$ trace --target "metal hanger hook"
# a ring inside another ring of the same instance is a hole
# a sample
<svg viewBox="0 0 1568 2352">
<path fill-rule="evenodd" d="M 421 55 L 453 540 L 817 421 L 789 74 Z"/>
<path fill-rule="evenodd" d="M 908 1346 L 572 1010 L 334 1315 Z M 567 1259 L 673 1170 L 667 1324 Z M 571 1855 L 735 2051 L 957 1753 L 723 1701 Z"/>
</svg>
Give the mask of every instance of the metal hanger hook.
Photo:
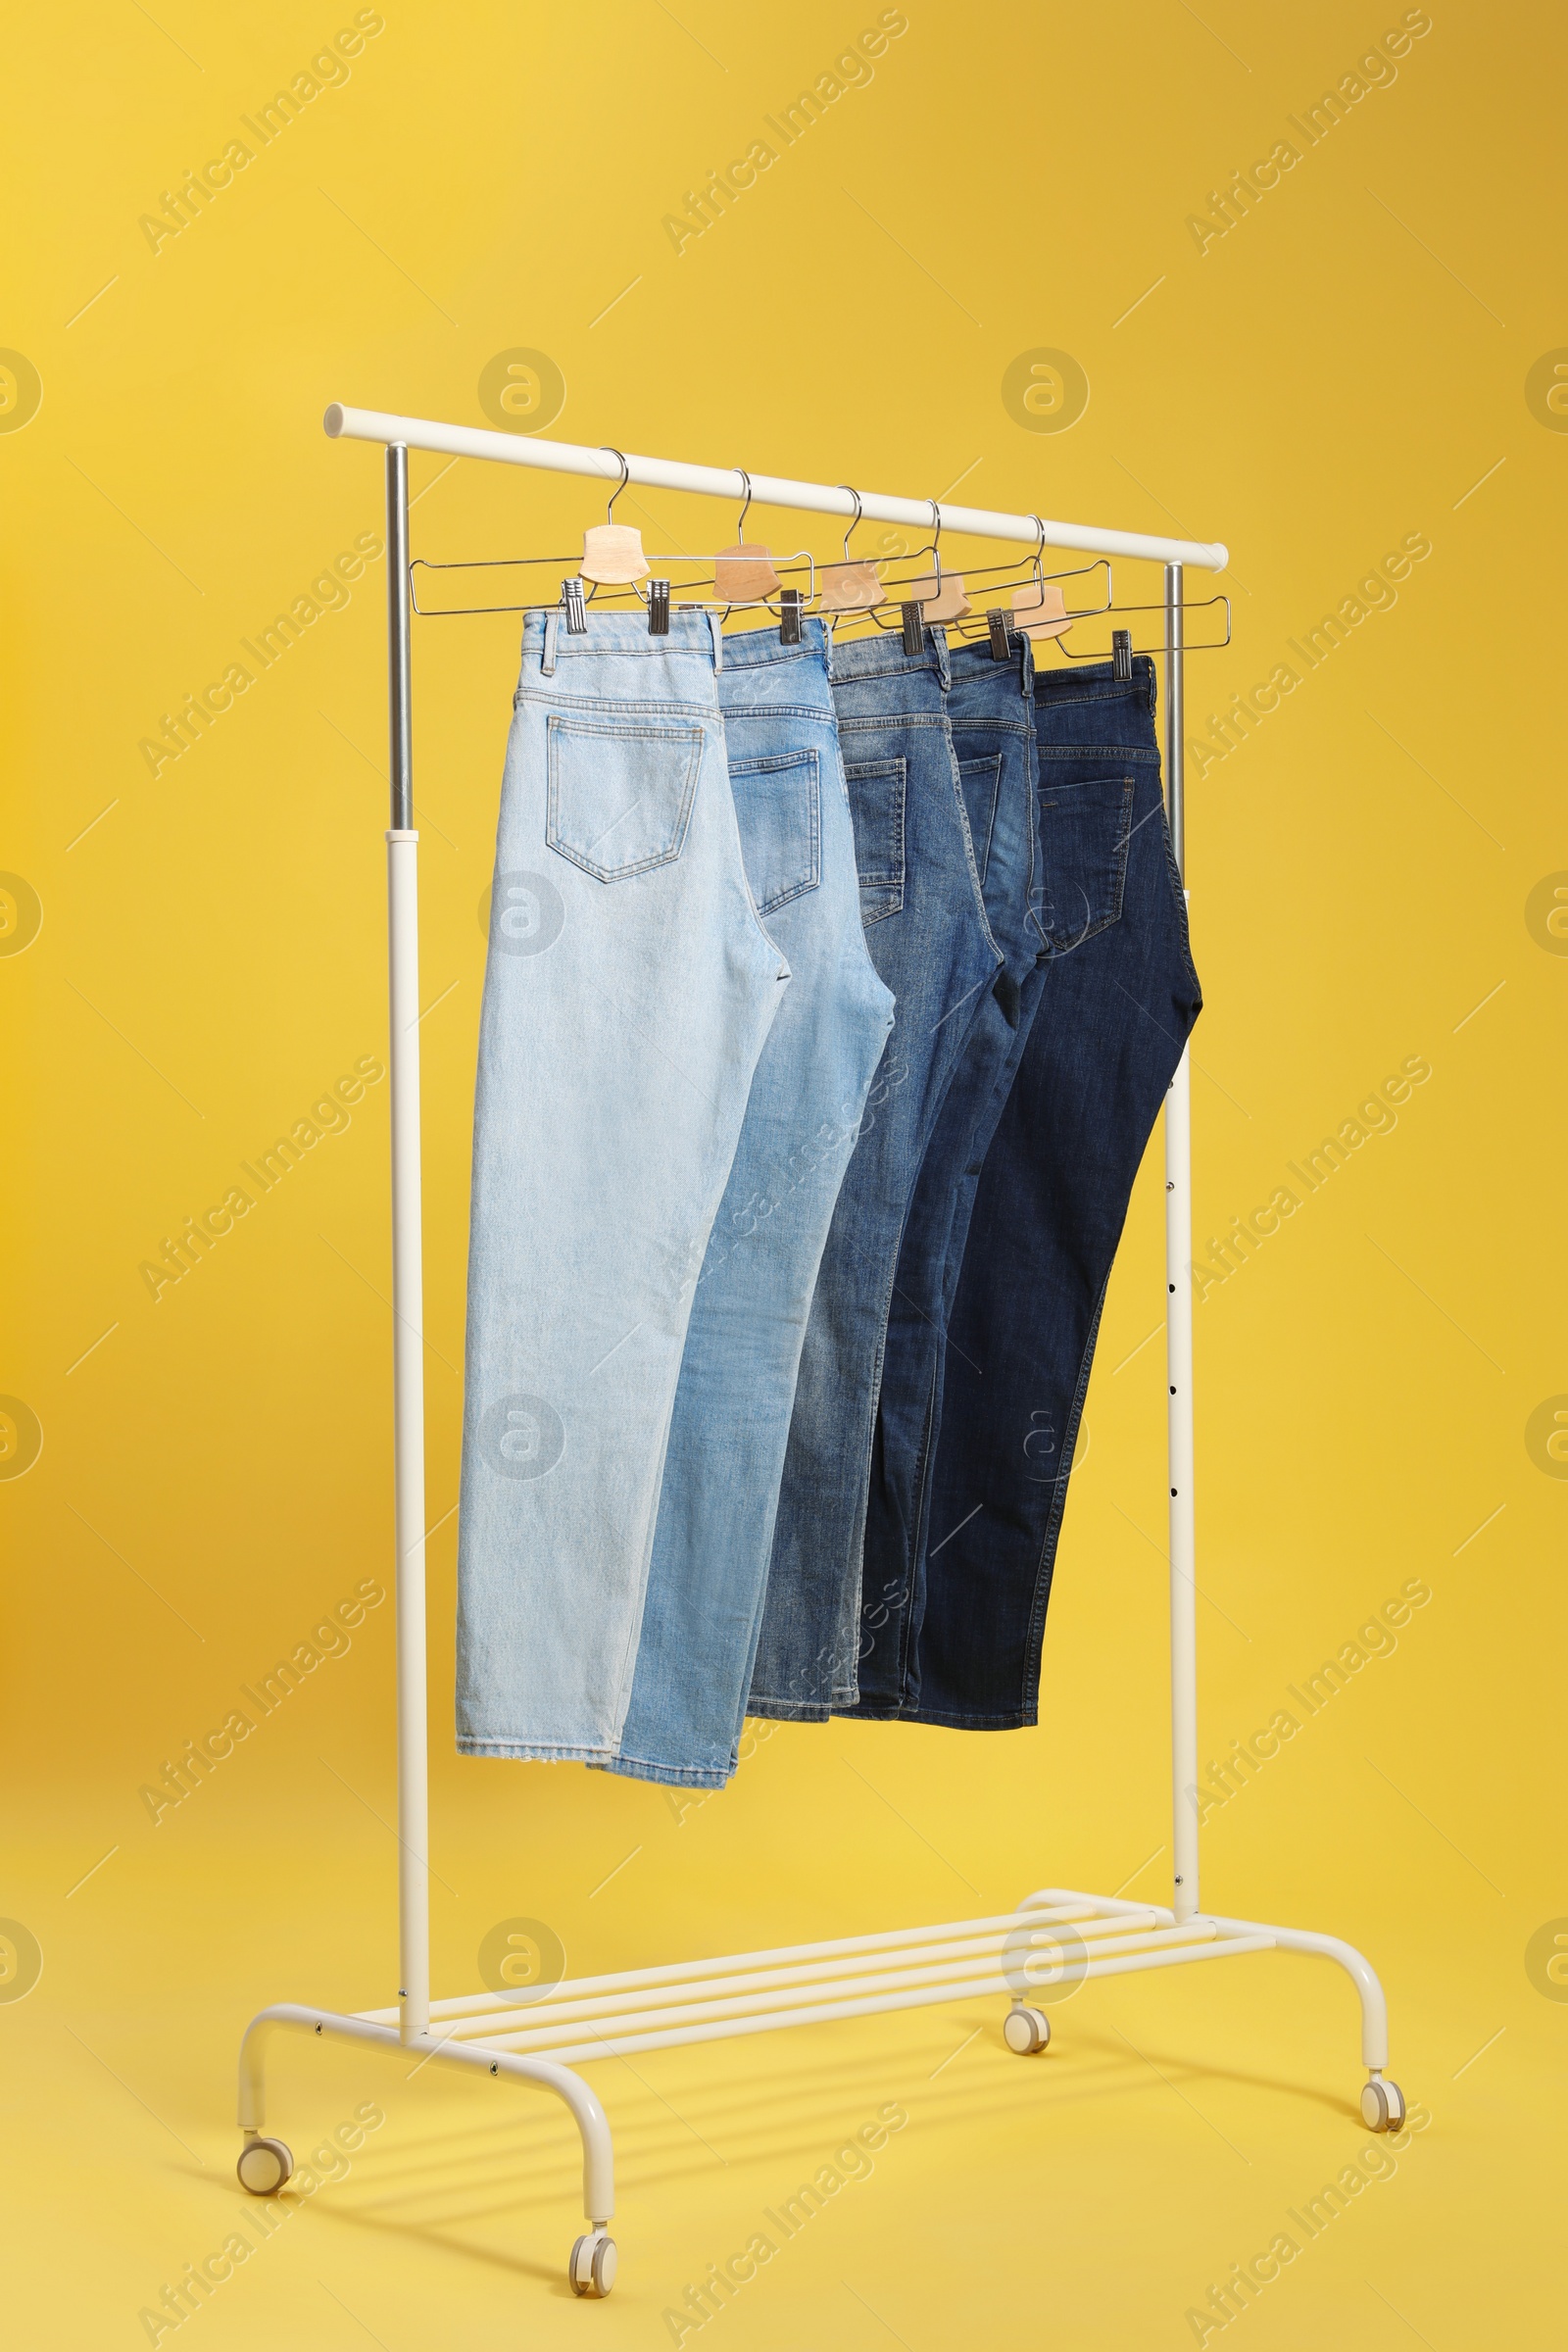
<svg viewBox="0 0 1568 2352">
<path fill-rule="evenodd" d="M 736 544 L 741 545 L 744 540 L 744 525 L 753 498 L 751 478 L 746 469 L 738 466 L 735 469 L 744 484 L 744 503 L 736 526 Z"/>
<path fill-rule="evenodd" d="M 843 559 L 849 561 L 849 543 L 855 529 L 858 526 L 862 514 L 862 505 L 859 493 L 851 485 L 845 483 L 838 486 L 851 496 L 855 503 L 855 511 L 854 515 L 845 533 L 843 545 Z"/>
<path fill-rule="evenodd" d="M 932 511 L 932 527 L 933 531 L 932 550 L 934 572 L 939 585 L 943 577 L 940 550 L 940 541 L 943 527 L 940 503 L 937 499 L 932 499 L 930 503 Z"/>
<path fill-rule="evenodd" d="M 1035 522 L 1037 531 L 1037 543 L 1033 558 L 1033 562 L 1037 577 L 1041 577 L 1041 567 L 1045 539 L 1045 527 L 1041 518 L 1031 512 L 1029 518 Z"/>
<path fill-rule="evenodd" d="M 620 478 L 607 505 L 607 523 L 612 521 L 612 508 L 629 481 L 629 464 L 624 455 L 611 445 L 600 445 L 606 452 L 615 457 L 620 468 Z"/>
</svg>

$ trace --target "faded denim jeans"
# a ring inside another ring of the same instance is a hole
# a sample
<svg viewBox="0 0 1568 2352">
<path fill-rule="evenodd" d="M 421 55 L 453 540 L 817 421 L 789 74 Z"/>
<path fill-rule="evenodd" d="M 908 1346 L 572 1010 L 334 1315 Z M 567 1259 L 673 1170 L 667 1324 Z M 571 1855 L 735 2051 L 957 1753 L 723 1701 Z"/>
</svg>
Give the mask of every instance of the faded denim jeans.
<svg viewBox="0 0 1568 2352">
<path fill-rule="evenodd" d="M 750 1703 L 754 1715 L 814 1721 L 855 1702 L 860 1609 L 860 1567 L 872 1445 L 891 1296 L 905 1223 L 927 1146 L 1004 956 L 987 920 L 946 706 L 950 660 L 942 632 L 927 630 L 921 654 L 906 656 L 897 635 L 862 638 L 832 650 L 833 689 L 854 821 L 862 916 L 872 961 L 897 1000 L 896 1022 L 834 1214 L 806 1334 Z"/>
<path fill-rule="evenodd" d="M 705 614 L 674 614 L 667 638 L 651 637 L 640 616 L 591 618 L 586 637 L 567 634 L 557 614 L 528 614 L 502 791 L 476 1090 L 459 1559 L 458 1747 L 468 1754 L 607 1760 L 617 1753 L 632 1682 L 663 1461 L 695 1286 L 731 1169 L 753 1076 L 791 975 L 751 900 L 727 769 L 719 698 L 720 635 Z"/>
<path fill-rule="evenodd" d="M 662 1782 L 716 1788 L 733 1773 L 770 1557 L 779 1489 L 808 1311 L 841 1181 L 858 1132 L 867 1090 L 894 1021 L 894 1000 L 872 964 L 861 925 L 852 820 L 819 619 L 806 619 L 801 646 L 782 646 L 776 626 L 727 635 L 719 690 L 734 801 L 752 897 L 793 976 L 757 1065 L 738 1147 L 692 1306 L 670 1432 L 633 1687 L 614 1772 Z"/>
</svg>

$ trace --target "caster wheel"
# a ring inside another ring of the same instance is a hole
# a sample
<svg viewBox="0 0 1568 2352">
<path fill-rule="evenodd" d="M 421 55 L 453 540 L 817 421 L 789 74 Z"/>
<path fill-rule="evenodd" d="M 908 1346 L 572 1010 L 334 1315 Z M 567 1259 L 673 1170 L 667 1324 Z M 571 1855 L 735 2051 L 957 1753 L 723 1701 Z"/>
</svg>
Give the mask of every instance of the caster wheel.
<svg viewBox="0 0 1568 2352">
<path fill-rule="evenodd" d="M 1048 2017 L 1040 2010 L 1020 2005 L 1010 2010 L 1004 2024 L 1004 2036 L 1008 2048 L 1016 2054 L 1039 2054 L 1047 2048 L 1051 2037 L 1051 2027 Z"/>
<path fill-rule="evenodd" d="M 600 2231 L 579 2236 L 574 2243 L 568 2266 L 568 2279 L 574 2295 L 604 2298 L 611 2293 L 616 2276 L 618 2257 L 614 2240 Z"/>
<path fill-rule="evenodd" d="M 273 2194 L 287 2182 L 294 2171 L 294 2161 L 287 2145 L 278 2138 L 258 2136 L 247 2140 L 237 2161 L 236 2172 L 242 2186 L 251 2194 L 260 2196 Z"/>
<path fill-rule="evenodd" d="M 1374 2132 L 1396 2132 L 1403 2128 L 1406 2113 L 1403 2095 L 1397 2084 L 1382 2077 L 1372 2077 L 1363 2088 L 1360 2099 L 1360 2112 L 1365 2125 Z"/>
</svg>

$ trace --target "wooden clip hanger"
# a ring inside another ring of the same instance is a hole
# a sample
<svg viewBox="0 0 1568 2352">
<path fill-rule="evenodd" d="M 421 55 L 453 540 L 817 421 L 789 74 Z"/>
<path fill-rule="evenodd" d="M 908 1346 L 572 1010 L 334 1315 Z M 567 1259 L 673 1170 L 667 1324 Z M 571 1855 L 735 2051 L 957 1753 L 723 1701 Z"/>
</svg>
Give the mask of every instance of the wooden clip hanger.
<svg viewBox="0 0 1568 2352">
<path fill-rule="evenodd" d="M 606 523 L 585 529 L 580 576 L 596 584 L 623 587 L 646 577 L 651 569 L 643 550 L 641 531 L 634 526 L 613 524 L 612 507 L 629 480 L 629 466 L 622 453 L 603 444 L 617 459 L 622 476 L 608 503 Z"/>
<path fill-rule="evenodd" d="M 742 603 L 759 602 L 778 592 L 782 585 L 767 546 L 744 541 L 744 524 L 752 500 L 751 480 L 744 468 L 736 468 L 745 486 L 745 501 L 737 522 L 735 544 L 715 555 L 713 582 L 719 601 Z"/>
<path fill-rule="evenodd" d="M 933 561 L 933 572 L 900 583 L 903 594 L 901 601 L 919 605 L 924 624 L 936 625 L 967 617 L 972 612 L 962 574 L 943 572 L 940 552 L 942 526 L 940 503 L 931 500 L 933 535 L 930 551 Z"/>
<path fill-rule="evenodd" d="M 820 583 L 819 611 L 825 614 L 866 611 L 882 602 L 883 592 L 877 564 L 868 559 L 851 560 L 849 551 L 850 540 L 861 517 L 861 499 L 852 485 L 840 484 L 855 501 L 855 513 L 844 538 L 842 560 L 837 564 L 823 565 L 817 575 Z"/>
<path fill-rule="evenodd" d="M 1054 582 L 1041 580 L 1029 583 L 1013 592 L 1010 620 L 1013 629 L 1036 641 L 1062 637 L 1072 625 L 1061 589 Z"/>
</svg>

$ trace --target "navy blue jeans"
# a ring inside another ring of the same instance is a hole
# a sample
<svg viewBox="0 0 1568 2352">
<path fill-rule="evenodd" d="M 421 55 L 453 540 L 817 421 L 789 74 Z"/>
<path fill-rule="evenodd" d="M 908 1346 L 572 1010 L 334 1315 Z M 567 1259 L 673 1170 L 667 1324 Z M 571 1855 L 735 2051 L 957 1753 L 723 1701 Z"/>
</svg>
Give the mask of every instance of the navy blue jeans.
<svg viewBox="0 0 1568 2352">
<path fill-rule="evenodd" d="M 1005 959 L 985 999 L 924 1158 L 903 1240 L 891 1304 L 866 1514 L 859 1635 L 858 1715 L 878 1716 L 901 1711 L 911 1632 L 920 1618 L 920 1576 L 933 1451 L 940 1423 L 947 1320 L 960 1270 L 978 1176 L 1027 1040 L 1045 975 L 1038 895 L 1032 646 L 1022 638 L 1009 658 L 998 662 L 984 643 L 952 648 L 948 712 L 988 920 Z"/>
<path fill-rule="evenodd" d="M 927 631 L 922 653 L 907 657 L 897 634 L 863 638 L 831 649 L 831 682 L 853 817 L 864 937 L 878 975 L 896 996 L 895 1027 L 876 1076 L 834 1213 L 806 1329 L 750 1698 L 752 1715 L 816 1721 L 857 1700 L 861 1556 L 871 1454 L 889 1308 L 906 1218 L 927 1147 L 1004 958 L 987 919 L 946 707 L 950 657 L 941 631 Z"/>
<path fill-rule="evenodd" d="M 900 1715 L 962 1729 L 1008 1729 L 1036 1722 L 1041 1646 L 1068 1478 L 1105 1289 L 1138 1165 L 1201 1002 L 1162 801 L 1152 662 L 1141 657 L 1125 685 L 1104 665 L 1037 674 L 1034 706 L 1041 855 L 1041 909 L 1048 945 L 1043 993 L 980 1177 L 949 1327 L 942 1414 L 933 1471 L 921 1618 L 911 1643 Z"/>
</svg>

